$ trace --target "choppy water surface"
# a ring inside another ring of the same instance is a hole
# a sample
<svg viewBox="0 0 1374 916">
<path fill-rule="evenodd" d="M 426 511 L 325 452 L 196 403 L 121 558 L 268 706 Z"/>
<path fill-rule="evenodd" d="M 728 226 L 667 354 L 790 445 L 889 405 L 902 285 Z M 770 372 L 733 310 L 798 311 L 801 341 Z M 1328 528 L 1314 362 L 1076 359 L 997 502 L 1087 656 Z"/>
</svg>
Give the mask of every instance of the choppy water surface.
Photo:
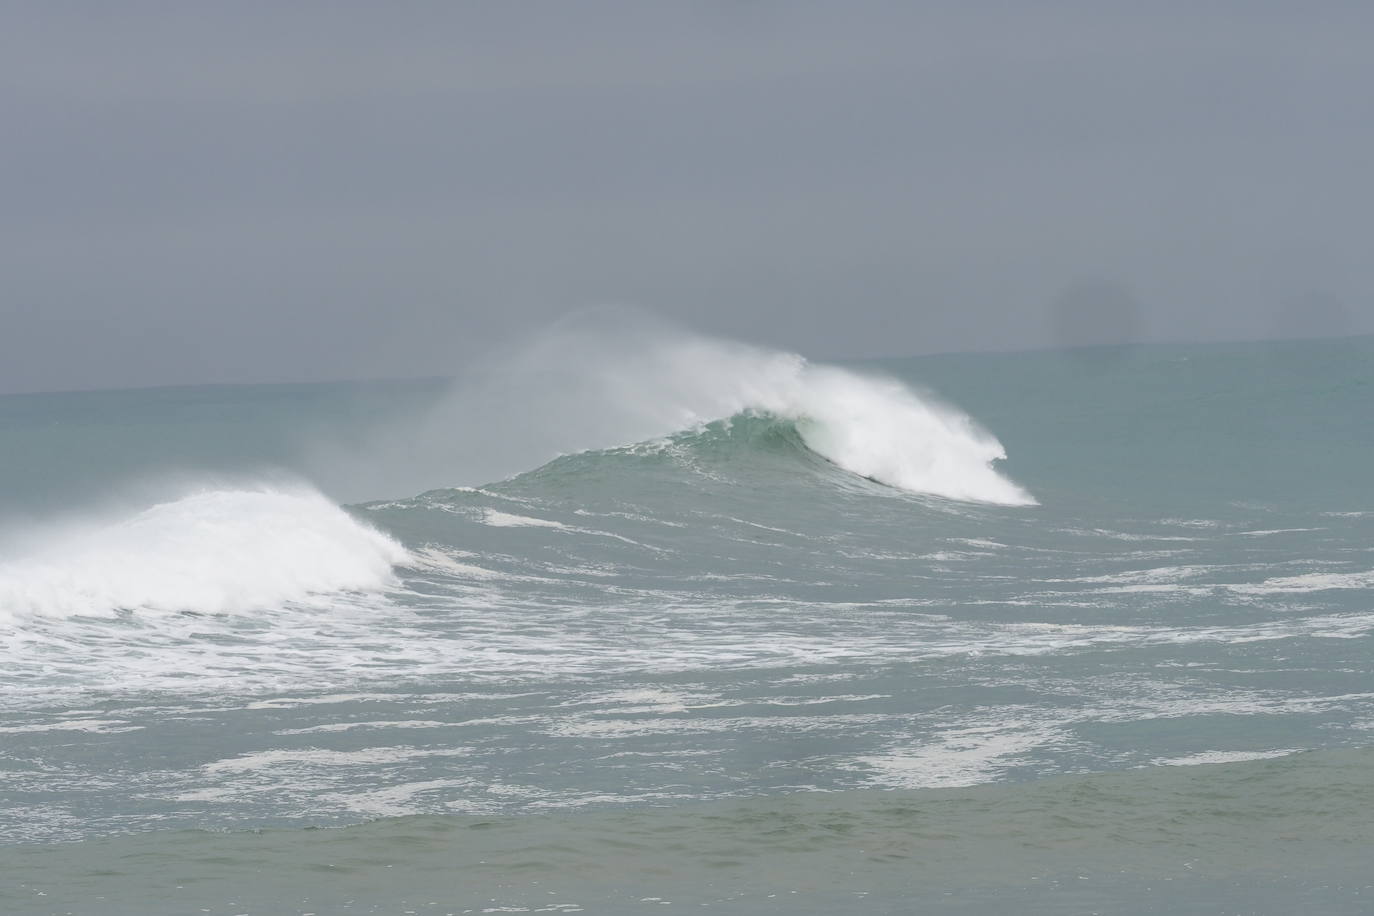
<svg viewBox="0 0 1374 916">
<path fill-rule="evenodd" d="M 840 371 L 779 354 L 694 339 L 656 343 L 591 381 L 561 366 L 554 393 L 525 412 L 572 432 L 563 456 L 493 484 L 462 477 L 477 435 L 512 443 L 524 427 L 439 385 L 257 389 L 0 398 L 0 476 L 13 483 L 0 536 L 0 866 L 15 876 L 3 906 L 23 912 L 323 912 L 635 910 L 679 902 L 741 912 L 910 912 L 911 901 L 972 911 L 1261 912 L 1367 912 L 1370 892 L 1358 862 L 1371 841 L 1369 736 L 1374 724 L 1374 506 L 1367 480 L 1374 435 L 1369 340 L 924 359 Z M 421 453 L 425 481 L 453 454 L 453 486 L 356 503 L 348 495 L 358 470 Z M 346 462 L 321 462 L 321 441 L 351 442 Z"/>
</svg>

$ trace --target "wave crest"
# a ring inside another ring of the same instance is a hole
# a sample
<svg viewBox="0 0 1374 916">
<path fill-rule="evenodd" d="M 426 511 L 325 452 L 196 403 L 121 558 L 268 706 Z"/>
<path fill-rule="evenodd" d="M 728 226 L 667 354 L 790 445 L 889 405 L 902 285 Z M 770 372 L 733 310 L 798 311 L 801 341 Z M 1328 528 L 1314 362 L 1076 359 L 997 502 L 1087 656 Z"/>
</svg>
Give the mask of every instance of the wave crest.
<svg viewBox="0 0 1374 916">
<path fill-rule="evenodd" d="M 1031 505 L 1036 502 L 1025 490 L 996 471 L 992 464 L 1007 457 L 998 439 L 978 427 L 968 416 L 925 400 L 895 380 L 864 377 L 837 368 L 807 366 L 800 372 L 795 395 L 773 409 L 793 419 L 805 445 L 842 468 L 860 475 L 908 491 L 962 500 L 1012 505 Z"/>
<path fill-rule="evenodd" d="M 549 426 L 569 432 L 559 452 L 587 451 L 652 439 L 746 414 L 767 414 L 791 422 L 805 446 L 842 469 L 906 491 L 954 499 L 1008 505 L 1034 505 L 1036 500 L 1025 490 L 998 472 L 994 463 L 1007 457 L 1001 443 L 962 412 L 917 393 L 897 379 L 812 363 L 798 355 L 698 336 L 660 326 L 608 324 L 594 319 L 558 328 L 515 359 L 509 376 L 521 378 L 522 397 L 495 397 L 504 403 L 529 402 L 529 379 L 539 379 L 541 407 L 534 415 L 557 417 Z M 596 317 L 623 320 L 621 312 Z"/>
<path fill-rule="evenodd" d="M 769 414 L 794 424 L 806 446 L 841 468 L 904 490 L 954 499 L 1015 505 L 1035 504 L 1031 496 L 992 466 L 1005 455 L 999 442 L 960 411 L 917 392 L 892 378 L 809 362 L 798 354 L 696 335 L 634 309 L 608 307 L 578 312 L 515 347 L 495 350 L 465 367 L 450 389 L 419 414 L 399 417 L 375 433 L 366 449 L 344 444 L 319 449 L 318 468 L 338 491 L 341 483 L 356 499 L 394 498 L 395 493 L 487 484 L 539 469 L 556 458 L 647 443 L 745 414 Z"/>
</svg>

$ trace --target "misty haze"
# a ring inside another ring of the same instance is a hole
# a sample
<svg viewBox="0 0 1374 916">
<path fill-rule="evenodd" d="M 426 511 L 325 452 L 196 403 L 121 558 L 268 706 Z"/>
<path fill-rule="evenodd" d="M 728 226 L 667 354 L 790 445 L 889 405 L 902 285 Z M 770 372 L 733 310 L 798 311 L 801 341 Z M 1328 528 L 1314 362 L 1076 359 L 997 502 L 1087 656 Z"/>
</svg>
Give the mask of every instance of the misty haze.
<svg viewBox="0 0 1374 916">
<path fill-rule="evenodd" d="M 1374 830 L 1374 496 L 1374 272 L 1369 255 L 1374 10 L 1354 3 L 690 3 L 71 3 L 0 9 L 0 269 L 0 912 L 18 914 L 646 913 L 670 906 L 734 914 L 1368 913 Z"/>
</svg>

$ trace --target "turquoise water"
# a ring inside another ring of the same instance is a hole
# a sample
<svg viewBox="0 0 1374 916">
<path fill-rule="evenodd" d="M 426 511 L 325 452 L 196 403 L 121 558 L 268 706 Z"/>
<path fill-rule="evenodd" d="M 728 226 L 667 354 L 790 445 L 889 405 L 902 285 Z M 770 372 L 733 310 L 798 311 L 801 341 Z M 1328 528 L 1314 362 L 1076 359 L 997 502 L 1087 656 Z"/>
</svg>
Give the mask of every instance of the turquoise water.
<svg viewBox="0 0 1374 916">
<path fill-rule="evenodd" d="M 753 348 L 689 338 L 648 341 L 616 358 L 579 341 L 518 356 L 485 379 L 29 395 L 0 398 L 0 863 L 7 876 L 0 909 L 28 913 L 638 911 L 674 904 L 736 912 L 1368 912 L 1374 712 L 1374 504 L 1367 478 L 1374 437 L 1374 339 L 919 358 L 832 368 Z"/>
</svg>

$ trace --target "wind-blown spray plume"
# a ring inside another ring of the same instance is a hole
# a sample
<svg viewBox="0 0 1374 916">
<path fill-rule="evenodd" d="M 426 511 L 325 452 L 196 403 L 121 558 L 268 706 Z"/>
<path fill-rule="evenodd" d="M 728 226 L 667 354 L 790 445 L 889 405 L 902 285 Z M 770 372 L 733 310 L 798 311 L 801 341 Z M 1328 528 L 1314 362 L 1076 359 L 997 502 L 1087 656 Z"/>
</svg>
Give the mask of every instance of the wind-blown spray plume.
<svg viewBox="0 0 1374 916">
<path fill-rule="evenodd" d="M 1034 498 L 993 468 L 1006 455 L 1000 443 L 963 413 L 918 394 L 896 380 L 808 362 L 799 355 L 691 334 L 633 312 L 607 309 L 584 313 L 559 323 L 522 348 L 505 354 L 458 384 L 452 395 L 417 430 L 395 430 L 388 455 L 368 459 L 381 467 L 417 454 L 440 456 L 442 465 L 425 469 L 427 485 L 480 484 L 533 468 L 559 455 L 641 442 L 745 413 L 768 414 L 794 423 L 805 445 L 843 469 L 907 491 L 955 499 L 1011 505 L 1034 505 Z"/>
</svg>

